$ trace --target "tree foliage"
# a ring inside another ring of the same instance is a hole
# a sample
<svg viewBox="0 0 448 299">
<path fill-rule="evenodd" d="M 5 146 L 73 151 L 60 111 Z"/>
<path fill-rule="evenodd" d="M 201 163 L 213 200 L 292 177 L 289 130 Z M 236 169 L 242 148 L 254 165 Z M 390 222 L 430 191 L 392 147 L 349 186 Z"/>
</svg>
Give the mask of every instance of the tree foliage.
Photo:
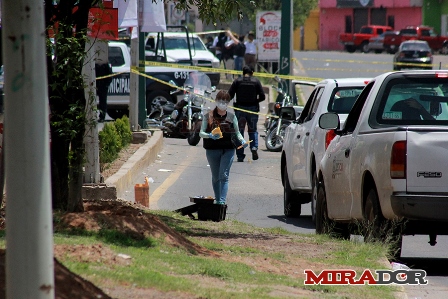
<svg viewBox="0 0 448 299">
<path fill-rule="evenodd" d="M 189 10 L 194 6 L 198 6 L 199 15 L 198 17 L 206 24 L 212 24 L 216 25 L 216 22 L 223 22 L 235 18 L 235 17 L 241 20 L 243 16 L 242 6 L 242 1 L 234 0 L 180 0 L 176 1 L 168 1 L 171 2 L 175 2 L 176 6 L 175 7 L 180 10 Z"/>
<path fill-rule="evenodd" d="M 256 13 L 257 11 L 272 10 L 276 10 L 280 11 L 282 6 L 282 0 L 260 0 L 256 1 L 242 0 L 240 3 L 241 9 L 241 13 L 247 16 L 249 20 L 255 23 Z M 318 6 L 318 0 L 290 0 L 293 1 L 293 28 L 295 29 L 303 25 L 312 10 Z"/>
</svg>

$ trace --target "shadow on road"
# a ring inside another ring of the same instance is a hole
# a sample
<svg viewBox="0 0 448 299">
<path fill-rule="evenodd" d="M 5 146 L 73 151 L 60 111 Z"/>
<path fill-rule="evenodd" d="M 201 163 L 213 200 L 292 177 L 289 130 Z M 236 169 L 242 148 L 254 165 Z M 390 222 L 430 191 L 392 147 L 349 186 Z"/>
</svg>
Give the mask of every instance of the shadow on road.
<svg viewBox="0 0 448 299">
<path fill-rule="evenodd" d="M 288 218 L 283 215 L 269 215 L 266 217 L 277 220 L 286 224 L 289 224 L 303 228 L 310 229 L 314 229 L 315 225 L 312 223 L 311 216 L 301 216 L 298 218 Z"/>
<path fill-rule="evenodd" d="M 408 257 L 402 257 L 398 262 L 406 265 L 412 269 L 418 269 L 425 270 L 428 276 L 448 276 L 448 259 L 442 258 L 430 258 Z"/>
</svg>

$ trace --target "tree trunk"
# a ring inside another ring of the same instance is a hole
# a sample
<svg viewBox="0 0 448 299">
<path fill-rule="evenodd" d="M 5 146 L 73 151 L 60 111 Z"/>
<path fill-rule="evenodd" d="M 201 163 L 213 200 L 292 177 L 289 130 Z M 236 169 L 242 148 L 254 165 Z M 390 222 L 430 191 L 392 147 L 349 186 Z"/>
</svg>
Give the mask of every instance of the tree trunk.
<svg viewBox="0 0 448 299">
<path fill-rule="evenodd" d="M 68 156 L 69 150 L 69 146 L 68 142 L 61 138 L 52 130 L 51 135 L 51 170 L 52 192 L 53 209 L 65 211 L 67 209 L 68 187 L 68 176 L 69 172 L 68 169 L 69 161 Z"/>
<path fill-rule="evenodd" d="M 70 162 L 69 187 L 69 193 L 67 205 L 67 212 L 80 212 L 84 211 L 83 204 L 82 194 L 83 176 L 83 169 L 85 153 L 84 146 L 85 121 L 82 121 L 80 126 L 77 127 L 76 133 L 71 143 L 72 153 L 72 157 Z M 85 99 L 84 101 L 80 101 L 80 103 L 85 103 Z"/>
</svg>

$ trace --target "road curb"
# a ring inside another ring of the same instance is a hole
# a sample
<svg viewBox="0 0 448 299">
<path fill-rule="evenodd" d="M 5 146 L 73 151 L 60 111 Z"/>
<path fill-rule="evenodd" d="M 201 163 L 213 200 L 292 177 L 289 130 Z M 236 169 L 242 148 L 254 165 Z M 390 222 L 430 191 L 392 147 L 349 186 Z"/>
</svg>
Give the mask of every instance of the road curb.
<svg viewBox="0 0 448 299">
<path fill-rule="evenodd" d="M 123 197 L 126 191 L 132 188 L 136 184 L 135 180 L 143 170 L 146 167 L 156 159 L 163 146 L 163 131 L 154 131 L 148 142 L 136 151 L 122 167 L 113 175 L 105 181 L 106 185 L 115 186 L 117 195 L 117 199 Z"/>
<path fill-rule="evenodd" d="M 85 184 L 83 187 L 83 199 L 112 199 L 123 198 L 126 191 L 134 187 L 136 180 L 144 169 L 154 161 L 156 160 L 158 153 L 162 150 L 163 144 L 163 131 L 154 131 L 152 135 L 147 142 L 136 151 L 121 167 L 115 174 L 108 178 L 106 180 L 104 184 Z"/>
</svg>

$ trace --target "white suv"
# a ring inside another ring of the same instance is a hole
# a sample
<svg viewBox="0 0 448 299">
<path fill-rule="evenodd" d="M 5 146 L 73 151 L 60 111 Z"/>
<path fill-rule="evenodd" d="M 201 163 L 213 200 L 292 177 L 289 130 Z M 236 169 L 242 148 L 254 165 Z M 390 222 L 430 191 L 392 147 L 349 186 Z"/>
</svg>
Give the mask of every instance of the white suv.
<svg viewBox="0 0 448 299">
<path fill-rule="evenodd" d="M 306 203 L 311 202 L 312 219 L 315 221 L 315 215 L 317 191 L 317 175 L 320 162 L 329 143 L 334 136 L 334 131 L 329 131 L 319 128 L 318 121 L 320 115 L 327 112 L 334 112 L 338 113 L 341 120 L 343 122 L 353 105 L 357 97 L 362 91 L 365 86 L 370 80 L 369 78 L 348 78 L 344 79 L 324 79 L 315 86 L 300 115 L 292 124 L 287 127 L 284 140 L 281 159 L 281 173 L 284 190 L 284 214 L 288 217 L 298 217 L 301 213 L 301 205 Z"/>
</svg>

